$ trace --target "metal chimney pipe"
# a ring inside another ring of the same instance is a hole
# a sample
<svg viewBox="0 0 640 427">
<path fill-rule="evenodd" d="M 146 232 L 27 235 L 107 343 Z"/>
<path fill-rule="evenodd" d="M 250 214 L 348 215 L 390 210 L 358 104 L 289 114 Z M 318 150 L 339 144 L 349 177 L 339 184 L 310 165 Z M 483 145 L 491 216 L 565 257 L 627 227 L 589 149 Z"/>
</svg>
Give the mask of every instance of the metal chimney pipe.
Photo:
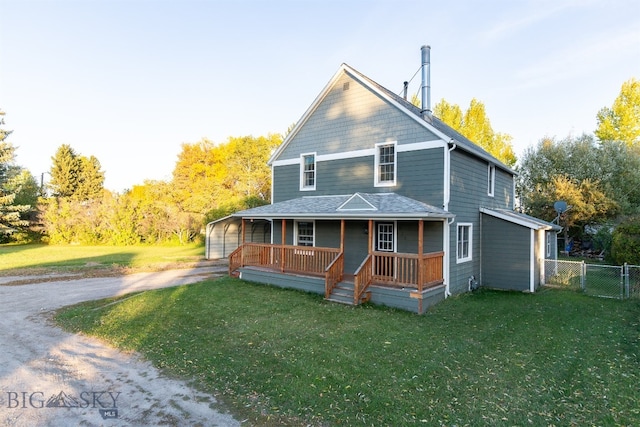
<svg viewBox="0 0 640 427">
<path fill-rule="evenodd" d="M 404 100 L 407 100 L 408 85 L 408 81 L 404 81 L 404 87 L 403 94 Z"/>
<path fill-rule="evenodd" d="M 422 110 L 421 112 L 423 117 L 431 117 L 432 112 L 431 109 L 430 76 L 430 46 L 426 45 L 421 46 L 422 58 L 422 85 L 421 89 L 422 93 Z"/>
</svg>

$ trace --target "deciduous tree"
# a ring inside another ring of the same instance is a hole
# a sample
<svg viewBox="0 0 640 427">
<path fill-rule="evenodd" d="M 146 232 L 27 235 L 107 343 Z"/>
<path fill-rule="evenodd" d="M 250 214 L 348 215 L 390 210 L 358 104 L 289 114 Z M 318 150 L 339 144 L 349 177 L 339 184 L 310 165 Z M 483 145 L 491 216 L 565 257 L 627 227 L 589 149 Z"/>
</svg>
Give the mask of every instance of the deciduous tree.
<svg viewBox="0 0 640 427">
<path fill-rule="evenodd" d="M 498 133 L 494 131 L 485 110 L 485 107 L 483 103 L 474 98 L 471 101 L 468 109 L 463 113 L 461 109 L 458 105 L 450 104 L 444 99 L 434 107 L 434 115 L 470 140 L 484 149 L 496 158 L 505 164 L 511 167 L 515 166 L 517 159 L 512 144 L 512 138 L 509 134 Z"/>
<path fill-rule="evenodd" d="M 597 114 L 598 126 L 595 133 L 600 141 L 621 141 L 630 146 L 635 145 L 640 145 L 640 81 L 632 77 L 622 85 L 620 93 L 614 102 L 611 108 L 605 107 L 600 110 Z"/>
</svg>

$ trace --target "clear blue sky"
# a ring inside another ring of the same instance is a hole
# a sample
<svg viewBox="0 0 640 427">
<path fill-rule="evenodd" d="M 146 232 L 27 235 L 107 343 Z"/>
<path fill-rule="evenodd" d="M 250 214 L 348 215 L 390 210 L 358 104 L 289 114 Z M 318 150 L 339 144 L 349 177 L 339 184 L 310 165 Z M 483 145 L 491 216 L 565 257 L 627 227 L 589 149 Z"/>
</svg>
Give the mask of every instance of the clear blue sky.
<svg viewBox="0 0 640 427">
<path fill-rule="evenodd" d="M 432 105 L 443 98 L 466 109 L 472 97 L 484 102 L 494 130 L 512 135 L 517 155 L 546 136 L 561 138 L 595 131 L 597 110 L 612 105 L 624 81 L 640 76 L 640 1 L 636 0 L 457 0 L 443 1 L 365 0 L 233 1 L 197 0 L 0 0 L 0 107 L 5 113 L 5 129 L 14 131 L 8 140 L 17 148 L 17 162 L 38 177 L 51 168 L 51 158 L 61 144 L 69 144 L 81 155 L 97 157 L 106 173 L 106 187 L 117 192 L 149 179 L 170 179 L 182 143 L 194 143 L 204 138 L 223 143 L 230 136 L 281 134 L 303 114 L 343 62 L 397 93 L 420 67 L 420 46 L 431 45 Z M 419 92 L 419 73 L 410 85 L 410 93 Z"/>
</svg>

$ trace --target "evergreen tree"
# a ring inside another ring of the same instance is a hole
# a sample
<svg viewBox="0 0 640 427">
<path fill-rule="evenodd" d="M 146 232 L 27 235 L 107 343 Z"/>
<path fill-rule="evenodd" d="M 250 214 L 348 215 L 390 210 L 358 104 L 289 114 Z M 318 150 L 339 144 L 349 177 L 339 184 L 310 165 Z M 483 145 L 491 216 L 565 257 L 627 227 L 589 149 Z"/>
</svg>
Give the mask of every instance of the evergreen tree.
<svg viewBox="0 0 640 427">
<path fill-rule="evenodd" d="M 78 187 L 80 176 L 80 162 L 76 153 L 70 145 L 64 144 L 58 148 L 54 157 L 52 157 L 53 164 L 50 172 L 51 179 L 48 185 L 51 189 L 54 197 L 70 197 L 74 195 Z"/>
<path fill-rule="evenodd" d="M 80 175 L 78 185 L 75 196 L 80 200 L 89 200 L 101 197 L 104 189 L 104 181 L 105 177 L 100 164 L 97 158 L 93 156 L 87 157 L 82 156 L 79 158 L 80 162 Z"/>
<path fill-rule="evenodd" d="M 49 185 L 52 191 L 53 197 L 67 197 L 76 199 L 82 201 L 98 198 L 102 195 L 104 180 L 104 173 L 101 169 L 101 165 L 97 158 L 93 156 L 87 157 L 77 154 L 73 148 L 67 144 L 63 144 L 58 149 L 54 157 L 52 157 L 53 164 L 51 170 L 51 178 Z"/>
<path fill-rule="evenodd" d="M 13 164 L 15 159 L 15 148 L 5 140 L 12 132 L 0 128 L 0 241 L 5 241 L 12 234 L 20 229 L 28 227 L 28 221 L 23 219 L 23 215 L 30 210 L 31 206 L 16 204 L 16 196 L 20 189 L 15 187 L 15 182 L 11 179 L 16 170 Z M 0 125 L 4 125 L 4 112 L 0 111 Z"/>
</svg>

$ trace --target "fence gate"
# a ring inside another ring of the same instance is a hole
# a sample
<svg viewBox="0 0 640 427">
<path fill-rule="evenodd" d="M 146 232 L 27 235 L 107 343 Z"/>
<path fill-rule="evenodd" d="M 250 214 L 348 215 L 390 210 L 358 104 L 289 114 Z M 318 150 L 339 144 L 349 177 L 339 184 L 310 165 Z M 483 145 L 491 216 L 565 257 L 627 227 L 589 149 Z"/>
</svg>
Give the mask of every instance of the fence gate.
<svg viewBox="0 0 640 427">
<path fill-rule="evenodd" d="M 624 272 L 624 268 L 621 266 L 603 265 L 591 264 L 585 264 L 585 275 L 583 291 L 587 294 L 599 297 L 625 299 Z"/>
<path fill-rule="evenodd" d="M 626 273 L 626 297 L 635 298 L 640 298 L 640 266 L 636 265 L 625 265 Z"/>
<path fill-rule="evenodd" d="M 582 291 L 587 294 L 600 297 L 621 299 L 628 298 L 640 298 L 640 266 L 630 265 L 618 266 L 594 264 L 587 264 L 581 261 L 548 260 L 545 263 L 545 271 L 544 284 L 559 286 Z"/>
</svg>

